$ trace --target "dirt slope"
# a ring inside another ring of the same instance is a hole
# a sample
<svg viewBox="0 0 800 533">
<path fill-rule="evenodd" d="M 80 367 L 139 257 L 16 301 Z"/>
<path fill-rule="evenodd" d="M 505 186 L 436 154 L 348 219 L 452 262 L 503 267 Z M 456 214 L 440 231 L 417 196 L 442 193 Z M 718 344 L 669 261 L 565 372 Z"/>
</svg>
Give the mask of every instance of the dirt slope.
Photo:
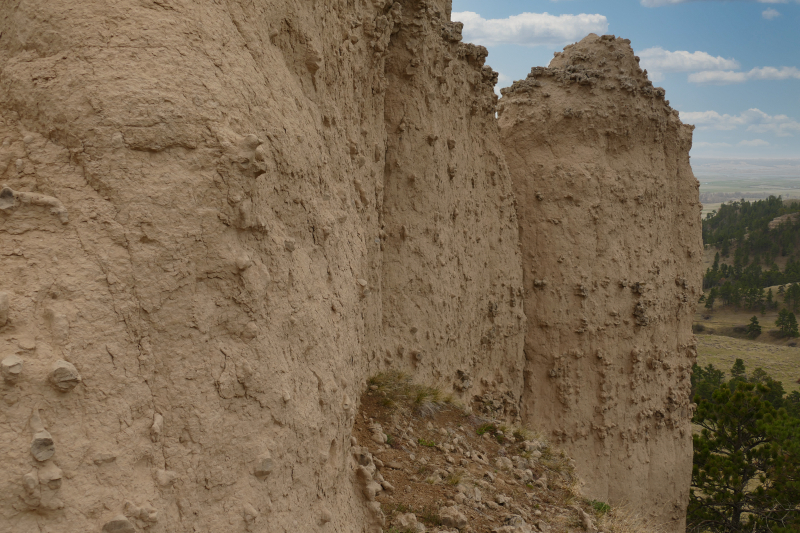
<svg viewBox="0 0 800 533">
<path fill-rule="evenodd" d="M 664 90 L 652 87 L 625 39 L 591 35 L 555 56 L 549 68 L 534 68 L 527 79 L 514 83 L 501 100 L 499 126 L 517 197 L 526 291 L 525 307 L 529 322 L 525 345 L 526 361 L 524 419 L 550 431 L 575 459 L 589 496 L 605 501 L 634 503 L 658 519 L 671 521 L 675 531 L 682 530 L 691 471 L 690 370 L 697 354 L 690 323 L 701 288 L 701 236 L 697 182 L 688 163 L 692 127 L 683 125 L 664 99 Z"/>
</svg>

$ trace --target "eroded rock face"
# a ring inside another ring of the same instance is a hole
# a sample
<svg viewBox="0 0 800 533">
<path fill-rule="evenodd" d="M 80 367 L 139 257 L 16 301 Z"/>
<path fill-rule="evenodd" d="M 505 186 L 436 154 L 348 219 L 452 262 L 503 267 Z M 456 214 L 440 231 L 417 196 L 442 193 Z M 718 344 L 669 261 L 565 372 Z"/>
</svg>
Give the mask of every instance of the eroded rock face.
<svg viewBox="0 0 800 533">
<path fill-rule="evenodd" d="M 524 419 L 548 429 L 576 460 L 590 497 L 609 502 L 632 502 L 647 513 L 672 523 L 675 531 L 682 531 L 691 473 L 690 370 L 696 356 L 690 321 L 701 290 L 701 231 L 698 186 L 689 164 L 692 130 L 664 100 L 664 89 L 654 88 L 640 68 L 627 39 L 591 35 L 556 56 L 548 68 L 534 68 L 529 76 L 505 91 L 499 107 L 501 137 L 516 192 L 525 278 L 525 308 L 529 323 L 525 344 Z"/>
<path fill-rule="evenodd" d="M 404 6 L 386 65 L 388 87 L 385 99 L 387 144 L 384 181 L 382 221 L 386 232 L 382 267 L 383 329 L 388 360 L 456 389 L 467 398 L 499 383 L 518 399 L 522 386 L 522 340 L 526 323 L 522 303 L 521 257 L 518 248 L 518 230 L 511 183 L 502 155 L 494 117 L 496 98 L 493 89 L 499 75 L 484 63 L 488 53 L 486 48 L 460 42 L 460 23 L 450 23 L 432 2 L 408 1 Z"/>
<path fill-rule="evenodd" d="M 424 380 L 454 386 L 467 398 L 499 383 L 515 398 L 521 397 L 523 361 L 522 275 L 510 178 L 502 160 L 494 120 L 496 74 L 483 64 L 486 50 L 460 42 L 460 25 L 449 22 L 449 1 L 302 2 L 275 0 L 251 2 L 31 1 L 5 7 L 0 18 L 0 286 L 0 361 L 14 355 L 25 362 L 21 379 L 3 379 L 1 423 L 19 429 L 37 409 L 48 434 L 41 444 L 65 474 L 58 491 L 64 508 L 42 516 L 19 502 L 30 497 L 20 480 L 31 472 L 30 432 L 0 431 L 0 450 L 14 450 L 0 462 L 0 531 L 26 532 L 57 526 L 68 531 L 313 530 L 359 531 L 379 526 L 378 512 L 357 489 L 349 458 L 354 409 L 365 378 L 389 367 L 413 370 Z M 49 373 L 61 360 L 70 362 L 67 393 Z"/>
</svg>

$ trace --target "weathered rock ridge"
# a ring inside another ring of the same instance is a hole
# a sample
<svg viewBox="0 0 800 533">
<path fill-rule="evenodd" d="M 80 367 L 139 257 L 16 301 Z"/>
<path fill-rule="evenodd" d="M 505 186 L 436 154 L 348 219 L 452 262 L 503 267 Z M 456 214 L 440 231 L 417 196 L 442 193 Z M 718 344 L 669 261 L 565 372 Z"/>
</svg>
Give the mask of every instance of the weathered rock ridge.
<svg viewBox="0 0 800 533">
<path fill-rule="evenodd" d="M 190 0 L 0 1 L 0 395 L 0 533 L 52 531 L 184 532 L 199 531 L 371 531 L 381 526 L 381 511 L 368 503 L 357 485 L 350 433 L 365 378 L 387 368 L 406 370 L 468 398 L 494 393 L 498 416 L 550 425 L 575 386 L 596 387 L 595 376 L 571 362 L 562 377 L 549 377 L 554 355 L 588 348 L 580 339 L 599 338 L 597 317 L 588 316 L 587 333 L 570 340 L 564 327 L 579 309 L 573 301 L 541 301 L 542 291 L 523 285 L 533 269 L 557 293 L 590 257 L 582 237 L 560 243 L 533 239 L 545 201 L 527 199 L 526 174 L 517 172 L 533 151 L 523 131 L 514 155 L 504 155 L 495 117 L 497 74 L 485 65 L 486 49 L 461 42 L 460 24 L 451 22 L 448 0 L 194 2 Z M 591 310 L 613 305 L 591 291 L 608 275 L 648 283 L 641 301 L 648 326 L 626 325 L 628 334 L 595 341 L 620 374 L 608 395 L 620 394 L 617 409 L 598 419 L 588 395 L 563 416 L 565 444 L 604 420 L 611 440 L 633 427 L 628 448 L 638 462 L 618 457 L 620 447 L 592 449 L 616 455 L 589 476 L 591 489 L 602 491 L 603 471 L 627 482 L 639 473 L 619 470 L 653 459 L 644 489 L 659 481 L 657 461 L 684 470 L 688 435 L 672 437 L 686 426 L 686 366 L 691 345 L 688 317 L 698 279 L 688 252 L 699 245 L 695 185 L 687 183 L 689 134 L 666 112 L 659 139 L 680 139 L 656 160 L 654 144 L 639 148 L 635 120 L 613 149 L 632 153 L 608 165 L 621 175 L 617 188 L 602 193 L 630 203 L 597 209 L 619 262 L 598 261 L 586 272 Z M 519 111 L 522 132 L 539 97 L 517 89 L 505 109 L 501 124 Z M 550 218 L 583 217 L 594 200 L 552 203 Z M 555 193 L 586 158 L 562 162 L 563 181 L 542 185 L 542 194 Z M 557 280 L 548 270 L 563 253 L 575 263 Z M 577 128 L 566 126 L 555 144 L 581 140 Z M 657 414 L 669 386 L 679 407 Z M 670 485 L 666 499 L 680 503 L 681 494 Z M 614 302 L 623 321 L 634 311 Z M 633 345 L 641 351 L 640 361 L 629 359 Z M 515 164 L 514 188 L 505 158 Z M 639 389 L 621 390 L 633 378 Z M 543 319 L 545 303 L 556 316 Z"/>
<path fill-rule="evenodd" d="M 692 130 L 664 100 L 664 90 L 649 83 L 626 39 L 591 36 L 557 54 L 548 68 L 534 68 L 529 76 L 503 92 L 499 123 L 504 151 L 512 176 L 518 208 L 525 283 L 525 310 L 528 318 L 523 416 L 552 432 L 575 459 L 589 495 L 603 501 L 630 502 L 682 532 L 691 472 L 691 417 L 690 376 L 696 353 L 690 322 L 701 290 L 701 238 L 698 184 L 688 164 Z"/>
</svg>

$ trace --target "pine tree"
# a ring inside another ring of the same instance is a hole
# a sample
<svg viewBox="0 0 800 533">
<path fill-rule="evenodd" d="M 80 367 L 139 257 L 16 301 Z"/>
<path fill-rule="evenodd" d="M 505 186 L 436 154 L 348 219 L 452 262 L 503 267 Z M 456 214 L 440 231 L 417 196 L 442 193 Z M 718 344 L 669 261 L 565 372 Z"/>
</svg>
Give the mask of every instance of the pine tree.
<svg viewBox="0 0 800 533">
<path fill-rule="evenodd" d="M 737 380 L 742 380 L 746 379 L 746 372 L 744 363 L 741 358 L 737 358 L 734 364 L 731 369 L 731 373 L 732 379 Z"/>
<path fill-rule="evenodd" d="M 750 322 L 747 328 L 747 333 L 750 338 L 756 338 L 762 333 L 762 329 L 760 325 L 756 316 L 753 316 L 750 320 Z"/>
<path fill-rule="evenodd" d="M 705 308 L 711 310 L 717 297 L 718 292 L 716 288 L 712 288 L 707 297 L 706 296 Z"/>
<path fill-rule="evenodd" d="M 758 532 L 789 533 L 800 529 L 800 421 L 774 406 L 771 400 L 776 397 L 769 385 L 776 383 L 758 369 L 753 374 L 761 383 L 746 382 L 744 364 L 738 359 L 730 373 L 736 376 L 728 383 L 720 383 L 719 372 L 709 366 L 697 376 L 710 379 L 696 384 L 698 406 L 693 422 L 702 428 L 701 433 L 693 435 L 694 461 L 687 525 L 688 532 L 709 531 L 731 533 Z"/>
<path fill-rule="evenodd" d="M 796 337 L 800 336 L 800 332 L 798 332 L 798 326 L 795 314 L 784 308 L 779 313 L 778 318 L 775 323 L 776 327 L 778 327 L 783 336 L 787 336 Z"/>
<path fill-rule="evenodd" d="M 798 323 L 795 314 L 790 312 L 788 315 L 788 335 L 792 337 L 800 337 L 800 331 L 798 331 Z"/>
<path fill-rule="evenodd" d="M 721 251 L 721 256 L 724 257 L 729 257 L 730 247 L 729 239 L 725 238 L 722 244 Z"/>
</svg>

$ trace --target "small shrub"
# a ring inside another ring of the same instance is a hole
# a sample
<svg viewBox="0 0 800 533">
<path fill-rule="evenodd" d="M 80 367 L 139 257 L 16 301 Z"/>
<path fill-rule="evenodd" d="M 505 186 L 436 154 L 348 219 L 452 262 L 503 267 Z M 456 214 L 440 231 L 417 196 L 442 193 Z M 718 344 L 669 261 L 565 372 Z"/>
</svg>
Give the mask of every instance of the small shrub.
<svg viewBox="0 0 800 533">
<path fill-rule="evenodd" d="M 496 425 L 489 423 L 487 423 L 480 426 L 476 429 L 476 434 L 480 436 L 488 432 L 490 435 L 495 435 L 498 429 Z"/>
<path fill-rule="evenodd" d="M 436 443 L 434 441 L 425 439 L 421 437 L 418 440 L 418 444 L 427 447 L 435 447 Z"/>
<path fill-rule="evenodd" d="M 460 472 L 456 472 L 447 477 L 447 484 L 451 486 L 455 486 L 459 484 L 462 480 L 462 473 Z"/>
<path fill-rule="evenodd" d="M 692 329 L 693 333 L 701 333 L 705 331 L 707 327 L 703 324 L 698 323 L 694 323 L 693 325 L 692 323 Z"/>
<path fill-rule="evenodd" d="M 530 440 L 534 436 L 530 431 L 522 427 L 514 429 L 513 434 L 516 440 L 521 442 L 523 441 Z"/>
<path fill-rule="evenodd" d="M 595 500 L 591 500 L 589 503 L 595 511 L 599 514 L 603 515 L 607 513 L 611 510 L 611 506 L 607 503 Z"/>
</svg>

